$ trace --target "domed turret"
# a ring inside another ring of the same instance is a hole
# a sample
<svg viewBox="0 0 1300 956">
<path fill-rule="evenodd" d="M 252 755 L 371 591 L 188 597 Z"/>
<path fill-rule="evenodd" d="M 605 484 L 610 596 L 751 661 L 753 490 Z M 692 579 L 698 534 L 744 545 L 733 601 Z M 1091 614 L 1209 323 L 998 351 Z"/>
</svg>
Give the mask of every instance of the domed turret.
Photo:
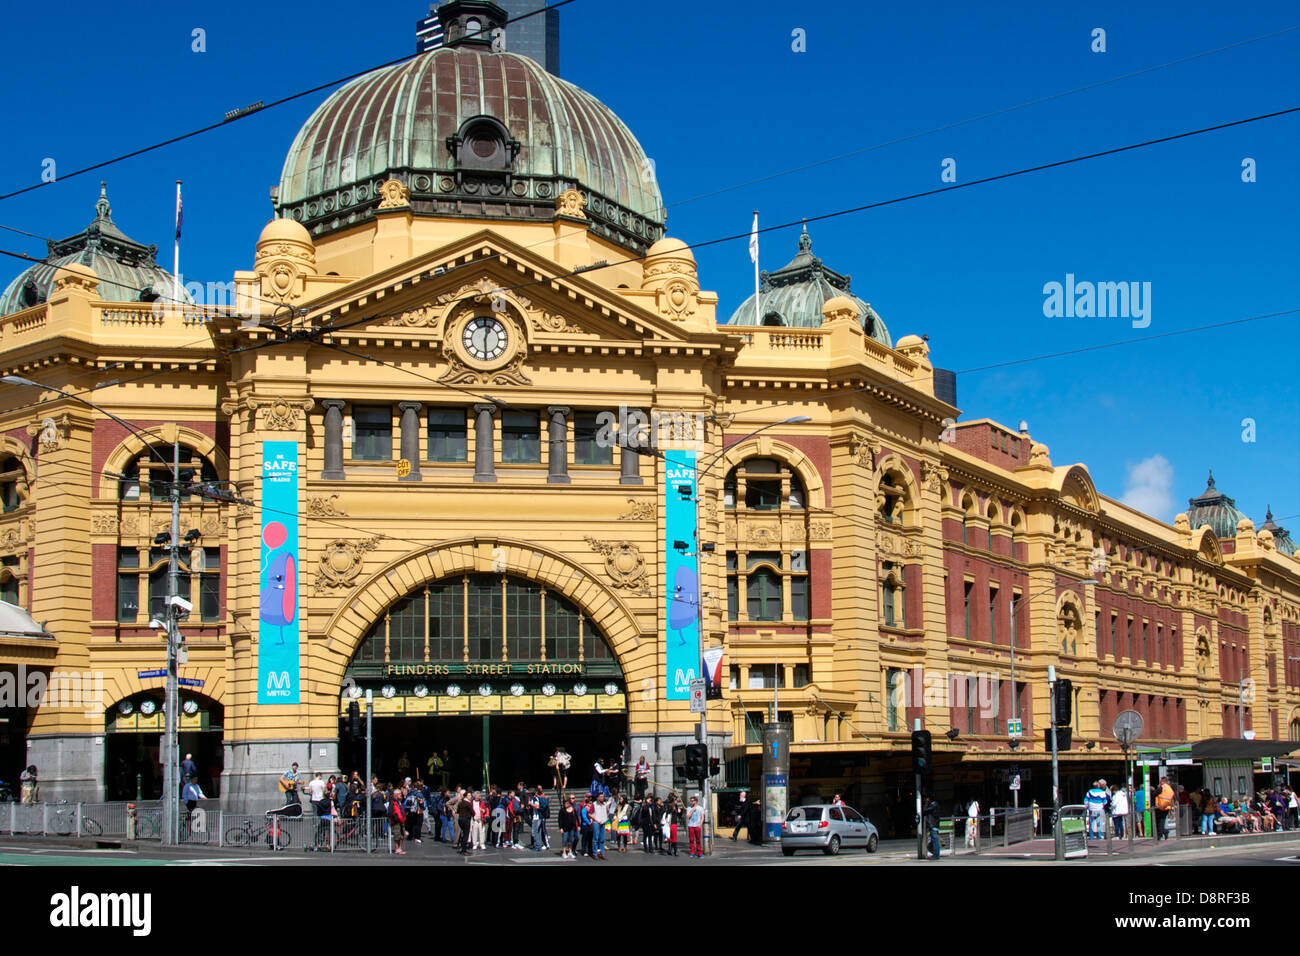
<svg viewBox="0 0 1300 956">
<path fill-rule="evenodd" d="M 1234 539 L 1237 533 L 1238 523 L 1247 516 L 1235 508 L 1235 501 L 1216 489 L 1212 471 L 1210 471 L 1206 490 L 1199 496 L 1189 500 L 1188 519 L 1192 530 L 1208 524 L 1220 541 Z"/>
<path fill-rule="evenodd" d="M 162 300 L 174 302 L 174 282 L 172 274 L 158 265 L 156 259 L 157 246 L 137 243 L 120 231 L 111 217 L 111 208 L 106 195 L 106 184 L 101 181 L 101 193 L 95 204 L 95 217 L 81 233 L 61 240 L 48 242 L 46 262 L 34 264 L 17 276 L 0 296 L 0 314 L 7 314 L 34 306 L 46 301 L 57 286 L 56 280 L 74 264 L 90 267 L 98 278 L 98 297 L 108 301 L 129 302 Z M 182 289 L 181 298 L 189 301 Z"/>
<path fill-rule="evenodd" d="M 634 135 L 608 107 L 576 86 L 554 76 L 529 57 L 493 50 L 492 31 L 505 23 L 503 10 L 492 3 L 455 0 L 438 8 L 446 39 L 443 47 L 360 77 L 333 93 L 304 124 L 286 156 L 279 187 L 272 195 L 278 216 L 301 222 L 315 238 L 372 219 L 382 199 L 380 187 L 391 178 L 406 184 L 412 215 L 551 222 L 556 214 L 556 198 L 574 187 L 585 197 L 584 212 L 594 234 L 640 254 L 663 235 L 664 209 L 653 167 Z"/>
<path fill-rule="evenodd" d="M 816 328 L 822 325 L 824 308 L 827 302 L 837 297 L 847 298 L 857 306 L 860 324 L 868 335 L 888 347 L 892 343 L 886 326 L 871 305 L 850 293 L 851 277 L 831 269 L 811 253 L 811 240 L 805 225 L 799 239 L 797 255 L 785 266 L 774 272 L 763 271 L 760 276 L 759 306 L 756 311 L 753 294 L 733 313 L 729 324 L 753 326 L 757 324 L 789 327 Z"/>
</svg>

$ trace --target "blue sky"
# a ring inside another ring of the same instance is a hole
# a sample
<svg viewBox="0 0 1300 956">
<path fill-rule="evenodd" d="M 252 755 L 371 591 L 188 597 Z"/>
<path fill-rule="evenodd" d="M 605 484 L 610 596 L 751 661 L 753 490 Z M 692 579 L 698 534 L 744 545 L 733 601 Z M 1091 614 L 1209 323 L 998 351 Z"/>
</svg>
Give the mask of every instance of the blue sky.
<svg viewBox="0 0 1300 956">
<path fill-rule="evenodd" d="M 882 4 L 634 4 L 576 0 L 562 9 L 562 75 L 605 101 L 625 120 L 654 160 L 669 212 L 669 233 L 690 242 L 747 231 L 755 208 L 767 226 L 940 186 L 943 160 L 955 159 L 957 182 L 1300 105 L 1300 30 L 788 175 L 774 174 L 1300 24 L 1296 3 Z M 880 312 L 894 336 L 927 333 L 936 365 L 960 370 L 1300 307 L 1300 113 L 1243 127 L 813 224 L 814 250 Z M 219 119 L 227 110 L 273 99 L 411 52 L 420 1 L 369 6 L 322 0 L 309 4 L 68 4 L 53 17 L 30 5 L 8 11 L 10 47 L 1 62 L 8 147 L 0 156 L 0 193 L 36 182 L 47 157 L 65 172 Z M 1204 487 L 1206 471 L 1258 522 L 1270 502 L 1277 517 L 1300 515 L 1300 317 L 1291 316 L 959 376 L 961 417 L 1028 423 L 1058 463 L 1084 461 L 1104 494 L 1130 499 L 1167 521 Z M 174 146 L 0 202 L 0 223 L 60 238 L 88 221 L 101 177 L 107 179 L 116 220 L 131 236 L 170 249 L 174 179 L 185 180 L 186 225 L 182 264 L 187 278 L 222 280 L 249 266 L 286 149 L 324 91 Z M 1078 281 L 1151 283 L 1150 326 L 1139 330 L 1128 318 L 1045 318 L 1043 286 L 1069 274 Z M 698 251 L 703 286 L 717 291 L 726 316 L 753 290 L 744 239 Z M 762 237 L 762 266 L 778 269 L 794 252 L 798 227 Z M 43 255 L 43 243 L 6 232 L 0 248 Z M 207 53 L 191 52 L 193 28 L 206 30 Z M 1241 181 L 1245 158 L 1256 161 L 1256 182 Z M 1106 52 L 1092 52 L 1095 28 L 1106 30 Z M 806 32 L 806 52 L 791 49 L 796 29 Z M 1243 441 L 1243 419 L 1254 420 L 1255 442 Z"/>
</svg>

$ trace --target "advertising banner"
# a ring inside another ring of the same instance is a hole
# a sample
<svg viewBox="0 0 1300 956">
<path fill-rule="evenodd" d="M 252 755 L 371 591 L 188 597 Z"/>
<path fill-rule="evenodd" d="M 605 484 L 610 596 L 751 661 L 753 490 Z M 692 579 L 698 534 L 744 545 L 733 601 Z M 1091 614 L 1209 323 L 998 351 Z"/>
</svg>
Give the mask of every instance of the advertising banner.
<svg viewBox="0 0 1300 956">
<path fill-rule="evenodd" d="M 701 676 L 699 613 L 699 585 L 696 535 L 697 519 L 696 451 L 667 451 L 664 460 L 665 539 L 666 625 L 665 641 L 667 692 L 667 700 L 689 700 L 691 681 Z"/>
<path fill-rule="evenodd" d="M 290 441 L 265 441 L 263 445 L 261 496 L 261 545 L 258 647 L 258 704 L 298 704 L 300 695 L 300 627 L 298 618 L 299 512 L 297 443 Z"/>
</svg>

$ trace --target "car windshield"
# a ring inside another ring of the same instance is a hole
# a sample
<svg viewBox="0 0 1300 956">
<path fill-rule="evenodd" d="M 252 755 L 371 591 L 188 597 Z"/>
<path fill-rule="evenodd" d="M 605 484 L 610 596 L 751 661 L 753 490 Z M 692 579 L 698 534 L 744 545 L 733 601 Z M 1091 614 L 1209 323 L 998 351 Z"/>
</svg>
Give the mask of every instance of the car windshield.
<svg viewBox="0 0 1300 956">
<path fill-rule="evenodd" d="M 810 807 L 799 807 L 791 809 L 787 817 L 787 821 L 820 821 L 822 816 L 822 808 L 818 806 Z"/>
</svg>

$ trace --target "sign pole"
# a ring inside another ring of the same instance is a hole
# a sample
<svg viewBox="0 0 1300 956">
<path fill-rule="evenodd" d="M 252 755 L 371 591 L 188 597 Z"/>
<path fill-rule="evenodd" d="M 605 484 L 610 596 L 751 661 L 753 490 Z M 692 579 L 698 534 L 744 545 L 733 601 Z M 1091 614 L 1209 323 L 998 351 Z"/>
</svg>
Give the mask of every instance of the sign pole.
<svg viewBox="0 0 1300 956">
<path fill-rule="evenodd" d="M 372 768 L 373 699 L 373 690 L 367 689 L 365 693 L 366 705 L 366 729 L 365 768 L 366 778 L 363 791 L 366 795 L 366 802 L 364 810 L 366 822 L 366 849 L 368 854 L 372 852 L 372 845 L 373 823 L 371 806 L 373 798 L 371 790 Z"/>
</svg>

